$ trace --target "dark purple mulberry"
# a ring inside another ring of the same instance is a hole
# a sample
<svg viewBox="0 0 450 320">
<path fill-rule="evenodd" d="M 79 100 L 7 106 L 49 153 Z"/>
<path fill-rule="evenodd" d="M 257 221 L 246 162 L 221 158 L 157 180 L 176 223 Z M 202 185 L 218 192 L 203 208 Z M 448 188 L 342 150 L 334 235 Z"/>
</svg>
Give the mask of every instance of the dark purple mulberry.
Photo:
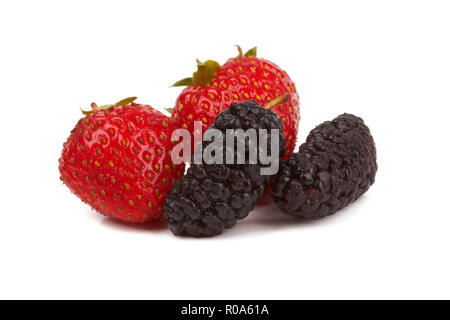
<svg viewBox="0 0 450 320">
<path fill-rule="evenodd" d="M 226 154 L 231 150 L 226 150 L 226 142 L 224 138 L 223 146 L 223 164 L 191 164 L 185 176 L 176 182 L 166 197 L 164 205 L 164 215 L 170 229 L 174 234 L 198 237 L 212 236 L 220 234 L 226 229 L 233 227 L 237 221 L 246 217 L 260 198 L 262 198 L 270 181 L 270 176 L 260 175 L 260 169 L 265 166 L 258 162 L 254 164 L 249 164 L 249 153 L 252 148 L 259 150 L 259 143 L 255 145 L 245 142 L 245 164 L 236 164 L 237 157 L 236 146 L 234 152 L 234 164 L 226 164 Z M 285 152 L 285 142 L 282 127 L 282 121 L 275 112 L 263 108 L 254 100 L 241 103 L 231 103 L 230 108 L 221 112 L 211 127 L 221 131 L 224 137 L 227 129 L 256 129 L 258 134 L 260 129 L 267 129 L 268 141 L 270 140 L 271 129 L 279 129 L 279 161 Z M 203 141 L 202 145 L 204 150 L 212 142 Z M 267 153 L 271 154 L 269 142 Z"/>
<path fill-rule="evenodd" d="M 282 163 L 278 174 L 273 177 L 271 187 L 272 197 L 275 203 L 284 213 L 306 219 L 318 219 L 332 214 L 354 201 L 367 191 L 374 182 L 377 168 L 375 143 L 369 129 L 360 118 L 350 114 L 344 114 L 332 120 L 323 123 L 311 131 L 305 143 L 300 147 L 299 152 L 294 154 Z"/>
</svg>

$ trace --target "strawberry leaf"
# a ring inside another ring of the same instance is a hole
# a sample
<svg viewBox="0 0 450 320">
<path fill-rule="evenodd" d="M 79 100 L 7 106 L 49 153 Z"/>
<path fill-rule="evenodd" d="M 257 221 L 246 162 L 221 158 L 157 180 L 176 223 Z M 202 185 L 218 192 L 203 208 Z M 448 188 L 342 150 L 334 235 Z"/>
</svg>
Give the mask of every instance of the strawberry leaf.
<svg viewBox="0 0 450 320">
<path fill-rule="evenodd" d="M 129 104 L 133 102 L 138 98 L 136 97 L 130 97 L 123 99 L 118 102 L 113 105 L 115 106 L 124 106 Z"/>
<path fill-rule="evenodd" d="M 246 52 L 244 56 L 247 57 L 256 57 L 257 53 L 257 47 L 255 47 Z"/>
<path fill-rule="evenodd" d="M 181 80 L 178 81 L 171 86 L 173 87 L 188 86 L 192 86 L 193 84 L 193 78 L 191 77 L 189 78 L 185 78 Z"/>
</svg>

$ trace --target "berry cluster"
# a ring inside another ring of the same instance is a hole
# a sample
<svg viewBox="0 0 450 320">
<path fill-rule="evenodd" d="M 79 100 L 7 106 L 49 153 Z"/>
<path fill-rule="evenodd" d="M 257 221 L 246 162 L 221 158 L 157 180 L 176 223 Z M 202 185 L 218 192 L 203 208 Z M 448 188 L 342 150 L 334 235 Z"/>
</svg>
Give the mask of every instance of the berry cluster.
<svg viewBox="0 0 450 320">
<path fill-rule="evenodd" d="M 135 103 L 135 98 L 127 98 L 112 105 L 98 106 L 94 103 L 78 122 L 65 143 L 59 163 L 59 169 L 63 183 L 84 202 L 103 215 L 126 222 L 143 223 L 164 218 L 170 230 L 177 235 L 203 237 L 219 235 L 247 216 L 261 198 L 270 191 L 274 203 L 284 213 L 304 219 L 318 219 L 332 214 L 359 198 L 374 183 L 377 167 L 375 143 L 368 128 L 361 118 L 346 113 L 313 129 L 296 154 L 294 150 L 300 117 L 299 100 L 294 83 L 285 72 L 272 62 L 256 57 L 256 48 L 244 53 L 239 46 L 239 56 L 228 60 L 223 66 L 212 60 L 197 63 L 198 69 L 191 78 L 182 79 L 173 86 L 186 86 L 177 99 L 170 118 L 149 106 Z M 197 163 L 195 155 L 185 175 L 185 163 L 177 164 L 172 153 L 175 143 L 171 138 L 177 129 L 187 129 L 194 137 L 195 121 L 200 122 L 207 133 L 218 132 L 221 138 L 205 139 L 197 147 L 191 142 L 189 149 L 201 155 L 203 150 L 219 145 L 222 155 L 214 154 L 214 161 Z M 242 151 L 237 144 L 228 144 L 225 138 L 231 129 L 244 132 L 252 128 L 260 138 L 259 133 L 267 133 L 266 139 L 255 142 L 245 138 Z M 265 176 L 262 172 L 273 164 L 260 159 L 262 153 L 276 158 L 277 173 Z M 257 154 L 256 161 L 250 158 L 250 154 Z M 273 147 L 271 138 L 279 142 Z"/>
</svg>

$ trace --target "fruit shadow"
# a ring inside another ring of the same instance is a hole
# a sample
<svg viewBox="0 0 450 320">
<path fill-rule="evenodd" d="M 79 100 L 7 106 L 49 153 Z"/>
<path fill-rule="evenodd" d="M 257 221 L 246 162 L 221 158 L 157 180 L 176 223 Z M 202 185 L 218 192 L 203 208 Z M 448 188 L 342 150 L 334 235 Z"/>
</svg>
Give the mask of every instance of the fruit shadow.
<svg viewBox="0 0 450 320">
<path fill-rule="evenodd" d="M 363 195 L 355 202 L 340 210 L 333 215 L 321 219 L 313 220 L 305 220 L 283 214 L 275 205 L 271 200 L 258 204 L 254 211 L 245 219 L 237 223 L 236 226 L 229 230 L 225 230 L 223 234 L 219 238 L 246 236 L 258 233 L 260 234 L 268 232 L 279 232 L 288 229 L 296 229 L 318 227 L 325 224 L 342 223 L 349 219 L 360 210 L 360 206 L 363 206 L 367 198 Z"/>
<path fill-rule="evenodd" d="M 359 211 L 359 207 L 366 202 L 367 197 L 364 195 L 355 202 L 340 210 L 336 214 L 317 220 L 304 220 L 283 214 L 270 199 L 263 199 L 255 208 L 246 219 L 238 222 L 236 226 L 231 229 L 223 231 L 225 232 L 217 237 L 205 238 L 194 238 L 182 236 L 175 238 L 185 240 L 214 240 L 225 239 L 229 237 L 237 238 L 238 237 L 246 237 L 252 234 L 262 234 L 268 232 L 279 232 L 288 229 L 299 229 L 304 228 L 319 227 L 324 224 L 341 223 L 350 218 Z M 101 222 L 102 225 L 121 231 L 140 232 L 148 232 L 171 233 L 168 229 L 165 221 L 150 222 L 141 224 L 124 222 L 110 218 L 104 218 Z"/>
<path fill-rule="evenodd" d="M 165 221 L 161 221 L 142 223 L 134 223 L 124 222 L 110 218 L 106 218 L 102 220 L 101 224 L 108 227 L 118 230 L 123 231 L 128 231 L 151 232 L 163 232 L 167 231 L 167 225 Z"/>
</svg>

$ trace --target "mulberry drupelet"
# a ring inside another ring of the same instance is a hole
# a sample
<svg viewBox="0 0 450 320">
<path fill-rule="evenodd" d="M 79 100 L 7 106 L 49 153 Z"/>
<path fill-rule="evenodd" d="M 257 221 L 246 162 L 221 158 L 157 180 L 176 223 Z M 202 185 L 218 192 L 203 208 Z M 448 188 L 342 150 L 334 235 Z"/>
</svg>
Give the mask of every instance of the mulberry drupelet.
<svg viewBox="0 0 450 320">
<path fill-rule="evenodd" d="M 332 214 L 354 201 L 367 191 L 374 182 L 377 168 L 375 143 L 369 129 L 360 118 L 350 114 L 343 114 L 331 121 L 325 122 L 312 130 L 304 144 L 300 147 L 299 151 L 283 162 L 277 175 L 273 177 L 271 187 L 272 197 L 275 203 L 284 213 L 306 219 L 318 219 Z"/>
</svg>

